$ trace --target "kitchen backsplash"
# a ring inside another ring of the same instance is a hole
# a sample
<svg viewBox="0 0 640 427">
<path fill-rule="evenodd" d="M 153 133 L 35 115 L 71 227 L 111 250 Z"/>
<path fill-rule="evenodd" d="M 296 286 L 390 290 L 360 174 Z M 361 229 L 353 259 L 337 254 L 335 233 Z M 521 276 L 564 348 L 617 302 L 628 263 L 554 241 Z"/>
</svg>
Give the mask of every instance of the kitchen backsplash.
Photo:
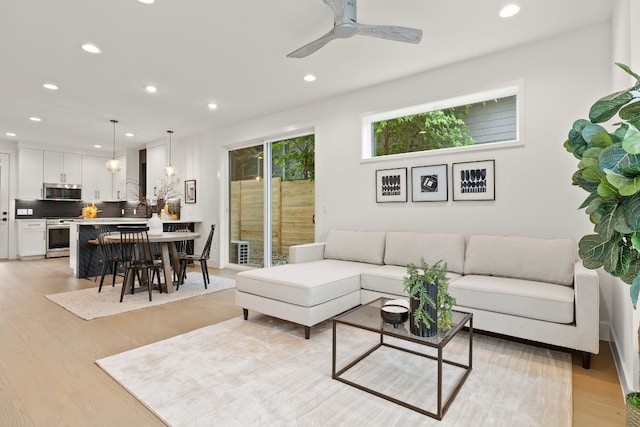
<svg viewBox="0 0 640 427">
<path fill-rule="evenodd" d="M 63 218 L 80 218 L 82 215 L 82 208 L 89 203 L 84 202 L 62 201 L 30 200 L 21 200 L 15 199 L 15 219 Z M 140 206 L 135 202 L 118 201 L 116 202 L 100 202 L 95 204 L 98 209 L 98 218 L 116 218 L 120 217 L 137 218 L 146 218 L 146 211 L 144 206 Z M 23 215 L 23 210 L 27 210 L 32 209 L 33 215 Z M 18 212 L 22 213 L 19 216 Z"/>
</svg>

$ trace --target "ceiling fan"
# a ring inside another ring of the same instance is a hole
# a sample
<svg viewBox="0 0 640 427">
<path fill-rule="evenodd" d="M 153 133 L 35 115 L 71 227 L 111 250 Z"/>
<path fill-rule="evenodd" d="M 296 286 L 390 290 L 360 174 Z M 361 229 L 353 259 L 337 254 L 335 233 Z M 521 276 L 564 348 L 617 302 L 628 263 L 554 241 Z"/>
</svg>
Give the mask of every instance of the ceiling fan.
<svg viewBox="0 0 640 427">
<path fill-rule="evenodd" d="M 332 10 L 334 17 L 334 27 L 327 33 L 321 37 L 294 51 L 287 55 L 287 57 L 294 58 L 303 58 L 313 53 L 325 45 L 332 40 L 339 38 L 349 38 L 357 35 L 361 35 L 417 44 L 421 41 L 422 35 L 422 30 L 418 29 L 398 26 L 376 25 L 371 25 L 361 24 L 356 22 L 357 9 L 357 0 L 324 0 L 324 3 Z"/>
</svg>

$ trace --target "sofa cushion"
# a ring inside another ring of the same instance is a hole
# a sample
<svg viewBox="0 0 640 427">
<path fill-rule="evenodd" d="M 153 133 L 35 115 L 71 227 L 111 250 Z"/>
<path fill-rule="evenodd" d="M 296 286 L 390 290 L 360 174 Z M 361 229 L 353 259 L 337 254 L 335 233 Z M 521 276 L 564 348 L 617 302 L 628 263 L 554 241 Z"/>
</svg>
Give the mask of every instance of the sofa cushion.
<svg viewBox="0 0 640 427">
<path fill-rule="evenodd" d="M 325 242 L 324 259 L 332 259 L 367 263 L 379 265 L 383 264 L 383 260 L 385 248 L 385 232 L 348 231 L 336 230 L 331 230 Z"/>
<path fill-rule="evenodd" d="M 385 265 L 366 270 L 362 273 L 361 282 L 362 289 L 388 294 L 399 295 L 399 296 L 406 295 L 404 291 L 403 280 L 407 274 L 406 267 L 394 265 Z M 460 277 L 462 275 L 448 271 L 447 275 L 451 281 Z"/>
<path fill-rule="evenodd" d="M 402 266 L 406 266 L 410 263 L 420 267 L 422 257 L 428 264 L 434 264 L 440 260 L 446 261 L 448 271 L 462 274 L 464 266 L 465 246 L 465 238 L 462 234 L 448 233 L 426 233 L 404 232 L 388 232 L 386 238 L 386 244 L 384 262 L 386 264 Z"/>
<path fill-rule="evenodd" d="M 239 291 L 289 303 L 301 306 L 310 307 L 360 290 L 360 277 L 362 272 L 374 267 L 370 264 L 333 260 L 322 260 L 299 264 L 290 264 L 273 267 L 240 272 L 236 276 L 236 289 Z"/>
<path fill-rule="evenodd" d="M 449 292 L 457 300 L 456 304 L 462 311 L 466 307 L 507 314 L 557 323 L 568 324 L 574 322 L 574 290 L 570 287 L 547 283 L 501 277 L 493 277 L 478 275 L 466 275 L 450 283 Z"/>
<path fill-rule="evenodd" d="M 464 274 L 486 275 L 506 277 L 559 284 L 568 286 L 572 286 L 573 282 L 574 264 L 576 255 L 576 246 L 574 241 L 570 239 L 543 239 L 520 237 L 488 236 L 475 235 L 470 237 L 467 245 L 464 266 Z"/>
</svg>

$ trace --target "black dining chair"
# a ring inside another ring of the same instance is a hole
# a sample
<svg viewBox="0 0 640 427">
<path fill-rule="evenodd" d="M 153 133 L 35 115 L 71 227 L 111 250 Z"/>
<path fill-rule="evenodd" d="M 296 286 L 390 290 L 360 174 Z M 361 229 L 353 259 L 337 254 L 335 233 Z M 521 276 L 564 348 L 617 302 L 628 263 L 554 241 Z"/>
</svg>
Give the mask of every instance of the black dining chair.
<svg viewBox="0 0 640 427">
<path fill-rule="evenodd" d="M 211 227 L 210 232 L 202 252 L 200 255 L 193 255 L 185 254 L 179 256 L 180 262 L 180 269 L 179 278 L 176 290 L 182 285 L 186 276 L 186 267 L 188 262 L 199 262 L 202 272 L 205 290 L 210 281 L 207 263 L 210 257 L 210 251 L 215 228 L 215 223 Z"/>
<path fill-rule="evenodd" d="M 154 260 L 151 249 L 148 237 L 148 228 L 134 227 L 118 227 L 120 234 L 121 263 L 125 273 L 121 294 L 120 302 L 122 302 L 124 297 L 127 282 L 131 280 L 131 293 L 134 292 L 135 279 L 137 278 L 141 286 L 146 285 L 148 287 L 149 301 L 152 301 L 153 278 L 157 276 L 157 282 L 160 293 L 162 292 L 161 273 L 163 265 L 161 260 Z"/>
<path fill-rule="evenodd" d="M 112 287 L 115 286 L 115 282 L 119 264 L 121 260 L 120 247 L 117 243 L 106 241 L 105 237 L 112 233 L 108 227 L 103 227 L 99 229 L 97 238 L 98 242 L 98 248 L 100 252 L 100 259 L 99 261 L 102 265 L 100 282 L 98 292 L 101 292 L 104 280 L 108 271 L 112 274 Z"/>
<path fill-rule="evenodd" d="M 193 252 L 193 240 L 175 240 L 174 244 L 178 258 L 179 259 Z M 167 227 L 169 232 L 192 232 L 189 228 L 188 224 L 171 224 Z M 177 275 L 179 274 L 186 275 L 186 269 L 181 269 L 180 261 L 177 265 L 173 266 L 174 281 L 178 282 L 182 279 Z"/>
</svg>

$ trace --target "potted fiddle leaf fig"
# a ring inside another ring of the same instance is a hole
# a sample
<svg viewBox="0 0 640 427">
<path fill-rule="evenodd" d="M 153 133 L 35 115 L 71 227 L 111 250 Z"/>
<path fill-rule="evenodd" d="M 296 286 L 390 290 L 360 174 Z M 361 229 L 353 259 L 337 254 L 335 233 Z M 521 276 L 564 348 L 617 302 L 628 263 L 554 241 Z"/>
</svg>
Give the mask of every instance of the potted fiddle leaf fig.
<svg viewBox="0 0 640 427">
<path fill-rule="evenodd" d="M 632 87 L 601 98 L 592 105 L 589 112 L 589 120 L 582 119 L 575 121 L 563 146 L 579 160 L 578 167 L 572 178 L 573 184 L 585 190 L 589 195 L 579 208 L 584 208 L 594 226 L 594 233 L 581 237 L 579 244 L 579 255 L 585 267 L 592 269 L 601 268 L 630 285 L 630 298 L 635 310 L 640 289 L 640 102 L 640 77 L 625 64 L 615 64 L 637 80 Z M 639 393 L 628 393 L 627 398 L 627 417 L 636 412 L 636 421 L 640 424 L 640 414 L 636 407 L 640 405 Z M 616 120 L 606 128 L 599 124 L 612 119 Z"/>
<path fill-rule="evenodd" d="M 433 336 L 437 334 L 438 329 L 450 329 L 453 325 L 453 319 L 452 308 L 455 304 L 455 299 L 448 292 L 449 279 L 447 275 L 447 264 L 441 260 L 430 266 L 422 257 L 420 268 L 411 263 L 407 265 L 407 275 L 403 280 L 404 289 L 410 298 L 410 330 L 413 334 L 421 336 Z"/>
</svg>

